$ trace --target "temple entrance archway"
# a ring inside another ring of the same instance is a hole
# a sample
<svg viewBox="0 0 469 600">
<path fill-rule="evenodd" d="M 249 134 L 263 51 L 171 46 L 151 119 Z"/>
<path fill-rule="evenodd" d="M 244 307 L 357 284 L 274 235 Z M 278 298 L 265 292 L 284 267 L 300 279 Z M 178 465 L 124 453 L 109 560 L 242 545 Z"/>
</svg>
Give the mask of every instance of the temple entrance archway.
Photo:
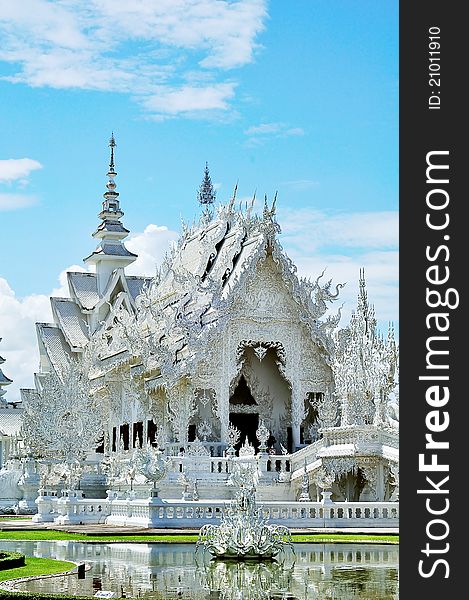
<svg viewBox="0 0 469 600">
<path fill-rule="evenodd" d="M 284 348 L 280 342 L 258 342 L 250 340 L 241 342 L 237 350 L 237 362 L 239 366 L 239 371 L 232 381 L 230 387 L 229 409 L 230 421 L 241 433 L 241 444 L 248 433 L 249 442 L 257 449 L 260 444 L 256 437 L 256 431 L 261 421 L 267 427 L 271 435 L 266 444 L 279 453 L 285 448 L 290 446 L 291 416 L 291 386 L 284 376 L 285 354 Z"/>
</svg>

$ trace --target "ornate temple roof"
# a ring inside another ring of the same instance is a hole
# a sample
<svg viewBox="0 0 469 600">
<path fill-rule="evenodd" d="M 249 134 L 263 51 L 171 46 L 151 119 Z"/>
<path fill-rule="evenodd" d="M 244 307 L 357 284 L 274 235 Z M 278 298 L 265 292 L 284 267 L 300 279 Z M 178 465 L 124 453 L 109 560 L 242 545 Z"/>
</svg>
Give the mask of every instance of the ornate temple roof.
<svg viewBox="0 0 469 600">
<path fill-rule="evenodd" d="M 73 349 L 82 348 L 87 344 L 89 337 L 87 323 L 86 319 L 82 313 L 78 304 L 69 298 L 60 298 L 52 297 L 51 300 L 52 309 L 54 317 L 70 347 Z"/>
<path fill-rule="evenodd" d="M 67 274 L 68 283 L 71 296 L 73 298 L 77 301 L 81 309 L 91 311 L 98 303 L 100 298 L 97 286 L 97 278 L 95 273 L 69 272 Z"/>
<path fill-rule="evenodd" d="M 7 437 L 18 435 L 20 432 L 22 424 L 22 419 L 23 411 L 19 409 L 6 408 L 0 411 L 0 436 L 9 436 Z"/>
<path fill-rule="evenodd" d="M 104 341 L 98 352 L 104 358 L 118 357 L 123 362 L 130 356 L 150 355 L 150 370 L 175 376 L 176 371 L 191 373 L 193 361 L 203 360 L 210 336 L 223 335 L 225 322 L 232 317 L 234 304 L 245 292 L 246 283 L 255 272 L 259 263 L 269 256 L 277 271 L 279 280 L 301 316 L 300 321 L 308 326 L 313 342 L 328 353 L 332 348 L 331 330 L 338 324 L 340 314 L 321 320 L 330 304 L 337 296 L 340 283 L 333 294 L 330 282 L 320 285 L 319 279 L 314 282 L 297 278 L 295 267 L 283 250 L 277 238 L 280 228 L 275 219 L 275 200 L 270 208 L 266 199 L 262 215 L 252 214 L 253 205 L 235 209 L 235 193 L 229 203 L 217 207 L 213 214 L 204 210 L 199 220 L 190 228 L 183 224 L 183 231 L 178 241 L 165 258 L 155 278 L 146 282 L 136 299 L 136 315 L 127 315 L 126 311 L 116 310 L 112 316 L 112 344 Z"/>
<path fill-rule="evenodd" d="M 40 349 L 40 355 L 45 354 L 52 368 L 59 374 L 65 372 L 69 364 L 71 353 L 71 349 L 59 325 L 52 323 L 36 323 L 36 328 Z"/>
<path fill-rule="evenodd" d="M 135 255 L 129 252 L 122 243 L 128 232 L 121 223 L 122 212 L 115 187 L 114 151 L 115 143 L 113 136 L 110 141 L 111 157 L 108 174 L 109 179 L 100 216 L 102 223 L 92 235 L 101 242 L 92 255 L 96 266 L 96 273 L 68 272 L 69 298 L 51 298 L 54 323 L 37 323 L 37 332 L 41 354 L 41 373 L 50 369 L 61 375 L 70 363 L 70 358 L 83 351 L 90 339 L 111 326 L 113 343 L 104 342 L 107 356 L 122 355 L 123 343 L 119 345 L 116 322 L 123 318 L 144 337 L 150 335 L 154 341 L 151 352 L 156 368 L 163 372 L 165 364 L 186 363 L 203 348 L 207 338 L 230 317 L 230 308 L 243 292 L 243 287 L 259 262 L 269 255 L 275 264 L 282 282 L 286 287 L 315 343 L 327 350 L 332 342 L 330 332 L 336 325 L 340 315 L 321 320 L 332 300 L 338 296 L 330 290 L 331 281 L 323 285 L 296 277 L 296 268 L 281 247 L 277 235 L 280 231 L 275 214 L 276 197 L 270 207 L 265 199 L 261 215 L 253 213 L 254 197 L 249 205 L 236 207 L 236 187 L 229 203 L 214 207 L 215 194 L 207 167 L 197 196 L 203 210 L 197 222 L 191 228 L 185 225 L 178 241 L 167 255 L 154 278 L 125 275 L 124 268 Z M 128 353 L 138 356 L 135 350 L 127 347 Z M 119 263 L 120 255 L 126 259 Z"/>
</svg>

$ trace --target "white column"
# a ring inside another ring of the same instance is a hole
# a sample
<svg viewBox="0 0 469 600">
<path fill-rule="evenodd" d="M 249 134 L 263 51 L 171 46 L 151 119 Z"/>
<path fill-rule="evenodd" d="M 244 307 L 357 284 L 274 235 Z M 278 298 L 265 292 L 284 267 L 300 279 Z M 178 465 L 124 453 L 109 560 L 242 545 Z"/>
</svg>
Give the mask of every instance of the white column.
<svg viewBox="0 0 469 600">
<path fill-rule="evenodd" d="M 292 385 L 291 402 L 291 411 L 292 415 L 291 420 L 292 431 L 293 445 L 292 451 L 294 452 L 296 448 L 300 443 L 300 429 L 301 423 L 304 417 L 304 409 L 302 405 L 302 398 L 295 384 Z"/>
</svg>

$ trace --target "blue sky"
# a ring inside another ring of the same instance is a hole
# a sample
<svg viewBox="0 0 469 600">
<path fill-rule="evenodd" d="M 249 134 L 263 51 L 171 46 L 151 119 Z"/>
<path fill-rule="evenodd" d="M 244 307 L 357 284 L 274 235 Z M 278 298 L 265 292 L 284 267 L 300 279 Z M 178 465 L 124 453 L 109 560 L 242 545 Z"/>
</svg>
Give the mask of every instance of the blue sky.
<svg viewBox="0 0 469 600">
<path fill-rule="evenodd" d="M 328 277 L 348 282 L 344 298 L 351 310 L 360 266 L 366 269 L 370 300 L 375 303 L 380 322 L 397 321 L 398 99 L 398 1 L 303 0 L 289 2 L 192 0 L 126 1 L 24 0 L 20 3 L 0 3 L 0 221 L 2 225 L 0 277 L 0 353 L 8 360 L 3 372 L 25 384 L 23 371 L 28 368 L 34 320 L 49 320 L 47 297 L 54 291 L 64 293 L 59 275 L 72 265 L 80 265 L 96 244 L 90 236 L 97 224 L 108 161 L 107 143 L 112 130 L 115 134 L 118 189 L 126 227 L 133 233 L 128 246 L 142 256 L 137 268 L 149 272 L 179 230 L 181 217 L 190 222 L 197 212 L 196 193 L 207 160 L 220 202 L 227 201 L 237 180 L 239 198 L 271 196 L 278 190 L 278 218 L 283 230 L 282 243 L 302 274 L 316 277 L 326 265 Z"/>
</svg>

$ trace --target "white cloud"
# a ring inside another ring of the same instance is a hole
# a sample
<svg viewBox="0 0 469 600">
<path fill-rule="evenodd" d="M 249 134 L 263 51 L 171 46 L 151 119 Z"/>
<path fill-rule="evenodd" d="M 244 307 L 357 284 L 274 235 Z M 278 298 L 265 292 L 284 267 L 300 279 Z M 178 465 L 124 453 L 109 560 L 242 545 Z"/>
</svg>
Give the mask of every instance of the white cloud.
<svg viewBox="0 0 469 600">
<path fill-rule="evenodd" d="M 12 182 L 18 180 L 23 180 L 28 177 L 31 172 L 42 168 L 42 164 L 37 161 L 29 158 L 22 158 L 20 159 L 6 159 L 0 160 L 0 182 Z"/>
<path fill-rule="evenodd" d="M 0 348 L 1 354 L 6 361 L 2 368 L 4 372 L 13 382 L 7 389 L 6 399 L 12 401 L 19 401 L 19 387 L 33 387 L 33 373 L 38 370 L 39 358 L 37 347 L 35 328 L 35 322 L 51 321 L 50 299 L 44 295 L 31 295 L 25 298 L 18 298 L 5 279 L 0 278 L 0 335 L 3 339 Z"/>
<path fill-rule="evenodd" d="M 37 199 L 35 196 L 23 194 L 18 194 L 0 193 L 0 211 L 13 210 L 26 207 L 31 206 L 37 203 Z"/>
<path fill-rule="evenodd" d="M 215 103 L 215 109 L 227 110 L 234 88 L 232 83 L 213 79 L 222 76 L 224 71 L 251 63 L 257 45 L 256 38 L 263 29 L 267 15 L 266 0 L 160 0 L 153 2 L 138 0 L 130 3 L 126 0 L 91 0 L 85 3 L 78 0 L 70 0 L 59 3 L 48 0 L 22 0 L 20 3 L 0 3 L 0 33 L 2 40 L 0 59 L 17 67 L 14 74 L 3 79 L 33 86 L 111 91 L 131 94 L 147 106 L 153 103 L 157 114 L 187 116 L 201 110 L 212 110 L 210 104 Z M 201 90 L 191 93 L 181 81 L 192 79 L 201 82 L 208 78 L 206 97 Z M 159 97 L 172 99 L 170 110 L 158 102 Z M 224 85 L 232 89 L 219 97 L 215 92 Z M 181 111 L 176 110 L 179 102 L 182 106 Z"/>
<path fill-rule="evenodd" d="M 132 234 L 125 242 L 126 247 L 132 252 L 138 255 L 137 260 L 126 268 L 126 273 L 130 275 L 138 275 L 153 276 L 156 270 L 156 266 L 161 263 L 165 253 L 169 250 L 171 242 L 175 241 L 180 237 L 178 233 L 169 229 L 165 226 L 160 226 L 153 224 L 149 224 L 142 233 Z"/>
<path fill-rule="evenodd" d="M 19 159 L 4 159 L 0 160 L 0 184 L 7 186 L 7 189 L 14 191 L 4 192 L 0 191 L 0 211 L 13 210 L 30 206 L 37 203 L 37 199 L 34 195 L 19 193 L 15 189 L 23 190 L 29 183 L 29 176 L 32 172 L 42 168 L 42 164 L 35 160 L 28 158 L 21 158 Z"/>
</svg>

